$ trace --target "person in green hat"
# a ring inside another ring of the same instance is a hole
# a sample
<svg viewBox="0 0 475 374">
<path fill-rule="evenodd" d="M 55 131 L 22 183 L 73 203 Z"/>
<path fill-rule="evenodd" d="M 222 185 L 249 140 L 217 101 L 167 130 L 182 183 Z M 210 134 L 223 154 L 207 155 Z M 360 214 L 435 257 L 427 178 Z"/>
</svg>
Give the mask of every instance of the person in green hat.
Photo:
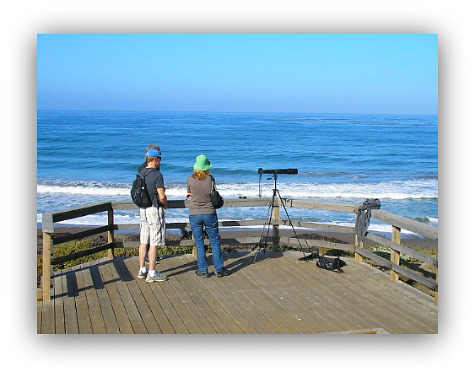
<svg viewBox="0 0 475 374">
<path fill-rule="evenodd" d="M 197 257 L 198 269 L 194 272 L 198 276 L 207 278 L 211 275 L 208 272 L 208 265 L 204 241 L 204 236 L 203 225 L 205 228 L 212 248 L 214 269 L 214 274 L 220 277 L 229 275 L 229 271 L 224 266 L 223 254 L 222 256 L 217 213 L 211 202 L 210 194 L 212 190 L 213 182 L 215 185 L 215 180 L 210 171 L 212 164 L 206 155 L 200 155 L 196 157 L 193 175 L 188 178 L 187 183 L 187 196 L 190 200 L 189 209 L 189 219 L 197 250 Z"/>
</svg>

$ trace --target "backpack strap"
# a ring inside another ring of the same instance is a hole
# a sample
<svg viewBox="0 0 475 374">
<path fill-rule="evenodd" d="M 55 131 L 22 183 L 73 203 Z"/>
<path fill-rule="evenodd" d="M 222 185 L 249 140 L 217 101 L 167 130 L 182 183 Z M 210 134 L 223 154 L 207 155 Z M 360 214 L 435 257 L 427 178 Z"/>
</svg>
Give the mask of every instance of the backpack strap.
<svg viewBox="0 0 475 374">
<path fill-rule="evenodd" d="M 211 193 L 212 193 L 217 190 L 214 178 L 210 176 L 211 180 Z"/>
<path fill-rule="evenodd" d="M 152 202 L 152 206 L 156 206 L 157 202 L 153 197 L 149 195 L 148 190 L 148 188 L 146 182 L 146 176 L 153 171 L 158 169 L 150 169 L 146 171 L 145 175 L 143 175 L 140 173 L 144 180 L 144 182 L 145 188 L 149 197 Z"/>
<path fill-rule="evenodd" d="M 137 173 L 139 175 L 145 178 L 148 174 L 154 170 L 157 170 L 155 169 L 150 169 L 146 171 L 145 175 L 142 174 L 143 170 L 146 170 L 144 169 L 143 169 Z"/>
</svg>

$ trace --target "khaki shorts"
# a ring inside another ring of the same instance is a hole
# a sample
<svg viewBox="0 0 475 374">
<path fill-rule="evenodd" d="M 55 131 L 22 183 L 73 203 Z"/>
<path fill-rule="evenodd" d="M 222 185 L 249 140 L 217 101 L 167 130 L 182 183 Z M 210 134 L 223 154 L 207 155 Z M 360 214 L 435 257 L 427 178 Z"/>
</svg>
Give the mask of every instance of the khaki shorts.
<svg viewBox="0 0 475 374">
<path fill-rule="evenodd" d="M 164 246 L 165 244 L 166 229 L 165 224 L 165 210 L 161 207 L 151 207 L 147 208 L 140 208 L 140 244 L 149 244 L 152 246 Z"/>
</svg>

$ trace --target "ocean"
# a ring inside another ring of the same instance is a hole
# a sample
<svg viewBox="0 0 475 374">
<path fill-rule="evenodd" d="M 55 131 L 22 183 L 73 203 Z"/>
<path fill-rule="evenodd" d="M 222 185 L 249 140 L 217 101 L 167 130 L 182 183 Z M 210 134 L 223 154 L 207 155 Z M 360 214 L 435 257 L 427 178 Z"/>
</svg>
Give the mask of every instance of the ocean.
<svg viewBox="0 0 475 374">
<path fill-rule="evenodd" d="M 216 179 L 219 191 L 224 198 L 259 197 L 259 169 L 298 169 L 298 175 L 278 175 L 277 186 L 283 198 L 291 198 L 362 204 L 367 198 L 380 198 L 382 209 L 435 226 L 438 226 L 438 115 L 317 114 L 304 113 L 226 113 L 180 112 L 92 111 L 37 111 L 37 223 L 41 224 L 42 214 L 106 201 L 130 201 L 130 189 L 138 167 L 144 160 L 145 148 L 150 144 L 159 144 L 163 154 L 161 170 L 165 180 L 168 199 L 184 199 L 186 194 L 186 180 L 192 174 L 194 161 L 197 155 L 206 154 L 213 164 L 212 172 Z M 354 225 L 354 214 L 288 209 L 290 219 L 296 220 Z M 220 220 L 264 219 L 268 210 L 264 208 L 221 208 L 218 214 Z M 105 215 L 94 215 L 62 223 L 73 225 L 104 225 L 107 221 Z M 139 223 L 138 211 L 117 211 L 116 223 Z M 187 210 L 170 209 L 167 213 L 167 222 L 187 222 Z M 261 183 L 262 197 L 272 196 L 273 180 L 268 180 L 272 175 L 264 174 Z M 372 222 L 369 230 L 389 232 L 390 227 L 382 223 Z"/>
</svg>

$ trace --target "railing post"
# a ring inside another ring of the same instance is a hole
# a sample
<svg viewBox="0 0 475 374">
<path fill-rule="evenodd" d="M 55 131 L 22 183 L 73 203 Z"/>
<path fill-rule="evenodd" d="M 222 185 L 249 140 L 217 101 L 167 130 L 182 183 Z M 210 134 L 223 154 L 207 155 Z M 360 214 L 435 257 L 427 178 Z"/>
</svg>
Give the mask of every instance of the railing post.
<svg viewBox="0 0 475 374">
<path fill-rule="evenodd" d="M 355 234 L 355 263 L 361 264 L 362 262 L 363 264 L 363 258 L 360 254 L 356 252 L 356 248 L 363 248 L 364 245 L 362 240 L 360 244 L 358 244 L 358 236 L 359 235 Z M 358 219 L 358 216 L 355 218 Z"/>
<path fill-rule="evenodd" d="M 438 291 L 435 292 L 434 301 L 437 306 L 438 304 Z M 436 270 L 436 281 L 438 285 L 438 267 Z"/>
<path fill-rule="evenodd" d="M 362 240 L 360 244 L 358 244 L 358 237 L 359 236 L 355 235 L 355 263 L 361 264 L 362 262 L 363 264 L 363 256 L 356 252 L 356 248 L 363 248 L 364 246 L 363 242 Z"/>
<path fill-rule="evenodd" d="M 43 268 L 42 291 L 42 295 L 43 301 L 49 301 L 51 298 L 51 289 L 50 291 L 51 283 L 51 261 L 53 242 L 53 234 L 43 232 Z"/>
<path fill-rule="evenodd" d="M 392 228 L 392 241 L 396 244 L 400 245 L 401 241 L 401 228 L 393 225 Z M 399 252 L 394 250 L 395 249 L 391 249 L 391 262 L 396 265 L 400 265 L 400 254 Z M 391 270 L 390 273 L 390 281 L 395 282 L 396 282 L 400 279 L 398 275 L 395 271 Z"/>
<path fill-rule="evenodd" d="M 273 218 L 273 250 L 277 252 L 280 248 L 280 229 L 279 225 L 280 221 L 280 204 L 278 199 L 274 199 L 273 211 L 273 215 L 272 220 Z"/>
<path fill-rule="evenodd" d="M 115 234 L 114 225 L 114 211 L 112 206 L 112 204 L 108 210 L 108 224 L 109 228 L 108 233 L 108 243 L 114 243 L 114 232 Z M 108 251 L 108 258 L 113 260 L 114 256 L 114 248 L 109 248 Z"/>
</svg>

